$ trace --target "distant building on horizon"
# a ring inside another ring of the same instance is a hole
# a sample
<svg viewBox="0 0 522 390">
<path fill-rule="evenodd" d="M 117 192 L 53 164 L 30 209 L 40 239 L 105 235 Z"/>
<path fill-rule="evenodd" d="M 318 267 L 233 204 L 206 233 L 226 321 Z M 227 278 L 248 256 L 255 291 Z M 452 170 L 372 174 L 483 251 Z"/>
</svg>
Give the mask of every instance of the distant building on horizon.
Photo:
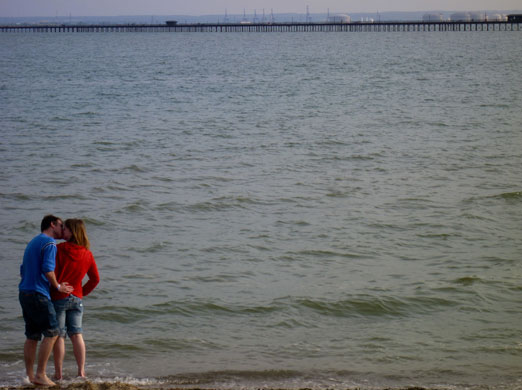
<svg viewBox="0 0 522 390">
<path fill-rule="evenodd" d="M 450 15 L 450 20 L 454 22 L 469 22 L 471 21 L 471 17 L 469 13 L 467 12 L 457 12 Z"/>
<path fill-rule="evenodd" d="M 327 22 L 330 23 L 351 23 L 351 18 L 349 15 L 343 14 L 339 14 L 337 15 L 328 15 L 327 18 Z"/>
<path fill-rule="evenodd" d="M 440 13 L 427 13 L 423 15 L 422 20 L 424 22 L 442 22 L 443 20 L 443 15 Z"/>
</svg>

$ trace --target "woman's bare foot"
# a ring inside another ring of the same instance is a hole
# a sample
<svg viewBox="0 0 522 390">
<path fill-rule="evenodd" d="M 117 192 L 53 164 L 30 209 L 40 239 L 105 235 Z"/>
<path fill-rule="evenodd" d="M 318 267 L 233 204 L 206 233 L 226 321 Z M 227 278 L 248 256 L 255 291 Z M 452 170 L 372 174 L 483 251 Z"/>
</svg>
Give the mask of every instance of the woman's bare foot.
<svg viewBox="0 0 522 390">
<path fill-rule="evenodd" d="M 28 386 L 33 384 L 34 378 L 35 377 L 31 378 L 28 376 L 22 379 L 22 386 Z"/>
<path fill-rule="evenodd" d="M 57 385 L 46 376 L 48 375 L 42 375 L 44 376 L 38 375 L 36 375 L 32 382 L 34 384 L 40 386 L 55 386 Z"/>
</svg>

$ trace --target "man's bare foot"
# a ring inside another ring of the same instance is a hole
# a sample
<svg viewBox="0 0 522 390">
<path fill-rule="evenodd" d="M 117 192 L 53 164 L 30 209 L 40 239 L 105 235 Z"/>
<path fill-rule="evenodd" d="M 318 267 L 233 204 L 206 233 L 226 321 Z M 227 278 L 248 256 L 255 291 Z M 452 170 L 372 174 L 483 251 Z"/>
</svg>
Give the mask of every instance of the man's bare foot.
<svg viewBox="0 0 522 390">
<path fill-rule="evenodd" d="M 38 386 L 55 386 L 57 385 L 46 376 L 48 375 L 36 375 L 32 383 Z"/>
</svg>

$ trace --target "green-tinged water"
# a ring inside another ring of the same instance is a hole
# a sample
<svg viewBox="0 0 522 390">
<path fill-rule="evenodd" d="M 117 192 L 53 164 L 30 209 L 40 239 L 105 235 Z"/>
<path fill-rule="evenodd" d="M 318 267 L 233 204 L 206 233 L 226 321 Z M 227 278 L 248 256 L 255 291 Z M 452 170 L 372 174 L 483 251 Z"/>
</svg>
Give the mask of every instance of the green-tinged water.
<svg viewBox="0 0 522 390">
<path fill-rule="evenodd" d="M 433 32 L 429 33 L 246 33 L 226 34 L 186 33 L 0 34 L 0 212 L 1 228 L 0 319 L 0 385 L 19 384 L 23 376 L 23 322 L 16 294 L 24 245 L 38 232 L 41 219 L 46 213 L 85 219 L 102 282 L 85 300 L 84 334 L 87 344 L 87 373 L 94 380 L 211 387 L 390 387 L 406 385 L 516 389 L 522 377 L 522 172 L 522 36 L 520 32 Z M 66 377 L 74 377 L 76 364 L 70 351 L 65 364 Z"/>
</svg>

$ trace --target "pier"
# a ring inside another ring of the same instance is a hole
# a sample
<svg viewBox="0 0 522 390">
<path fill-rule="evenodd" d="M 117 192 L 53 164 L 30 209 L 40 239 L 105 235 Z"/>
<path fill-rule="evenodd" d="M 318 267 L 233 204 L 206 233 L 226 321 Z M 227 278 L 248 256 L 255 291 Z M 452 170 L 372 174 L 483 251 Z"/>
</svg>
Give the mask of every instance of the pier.
<svg viewBox="0 0 522 390">
<path fill-rule="evenodd" d="M 32 33 L 65 33 L 150 32 L 242 32 L 432 32 L 455 31 L 521 31 L 522 21 L 446 21 L 444 22 L 388 22 L 318 23 L 314 22 L 298 23 L 212 23 L 204 24 L 200 23 L 194 24 L 133 24 L 91 25 L 84 24 L 72 25 L 55 25 L 51 24 L 27 25 L 6 25 L 0 26 L 0 32 L 9 33 L 23 32 Z"/>
</svg>

